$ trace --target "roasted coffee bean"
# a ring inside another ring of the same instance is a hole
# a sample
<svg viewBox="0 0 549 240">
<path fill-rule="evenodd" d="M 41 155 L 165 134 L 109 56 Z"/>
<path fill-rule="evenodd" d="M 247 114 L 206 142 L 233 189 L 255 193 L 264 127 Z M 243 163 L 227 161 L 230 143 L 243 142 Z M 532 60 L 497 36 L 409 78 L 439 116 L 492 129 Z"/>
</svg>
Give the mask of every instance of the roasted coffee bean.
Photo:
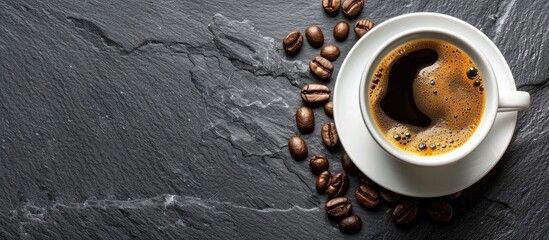
<svg viewBox="0 0 549 240">
<path fill-rule="evenodd" d="M 360 38 L 369 31 L 376 26 L 375 25 L 372 21 L 371 21 L 367 19 L 361 19 L 357 21 L 354 26 L 354 31 L 357 37 Z"/>
<path fill-rule="evenodd" d="M 310 158 L 310 169 L 313 174 L 318 175 L 325 171 L 329 169 L 329 162 L 327 158 L 323 155 L 316 155 Z"/>
<path fill-rule="evenodd" d="M 311 133 L 314 129 L 314 113 L 312 109 L 306 106 L 301 106 L 296 112 L 295 119 L 296 117 L 296 123 L 299 130 L 303 133 Z"/>
<path fill-rule="evenodd" d="M 301 90 L 301 97 L 305 102 L 310 103 L 318 103 L 323 102 L 329 99 L 331 91 L 330 90 L 327 86 L 319 84 L 306 84 Z"/>
<path fill-rule="evenodd" d="M 333 149 L 339 145 L 339 139 L 335 124 L 334 122 L 331 122 L 324 124 L 321 130 L 321 134 L 323 142 L 327 148 L 332 149 Z"/>
<path fill-rule="evenodd" d="M 334 61 L 338 58 L 340 54 L 340 50 L 339 49 L 336 45 L 330 44 L 331 45 L 326 45 L 321 48 L 320 53 L 321 56 L 329 60 L 330 61 Z"/>
<path fill-rule="evenodd" d="M 331 174 L 329 171 L 325 171 L 318 175 L 318 176 L 316 180 L 316 189 L 318 193 L 324 193 L 326 190 L 330 182 Z"/>
<path fill-rule="evenodd" d="M 298 136 L 294 136 L 289 140 L 288 144 L 289 148 L 291 154 L 294 159 L 299 161 L 303 160 L 307 157 L 308 153 L 308 148 L 304 140 Z"/>
<path fill-rule="evenodd" d="M 286 52 L 290 54 L 296 54 L 300 49 L 302 45 L 303 39 L 303 37 L 301 33 L 297 31 L 293 31 L 288 34 L 283 40 L 283 46 Z"/>
<path fill-rule="evenodd" d="M 349 178 L 347 174 L 341 172 L 336 174 L 331 178 L 331 179 L 327 189 L 326 192 L 329 197 L 332 198 L 344 196 L 348 188 L 349 184 Z"/>
<path fill-rule="evenodd" d="M 323 33 L 319 26 L 315 25 L 310 25 L 312 26 L 307 27 L 305 33 L 306 37 L 308 41 L 312 46 L 317 48 L 322 46 L 324 42 L 324 38 Z"/>
<path fill-rule="evenodd" d="M 339 197 L 329 200 L 325 205 L 325 210 L 329 217 L 330 217 L 334 219 L 338 219 L 346 216 L 351 213 L 352 209 L 352 205 L 350 200 L 348 198 L 344 197 Z"/>
<path fill-rule="evenodd" d="M 393 209 L 392 216 L 393 221 L 399 225 L 406 225 L 412 222 L 414 219 L 417 213 L 417 207 L 413 204 L 410 202 L 404 202 L 398 205 Z"/>
<path fill-rule="evenodd" d="M 333 33 L 335 39 L 339 41 L 343 41 L 347 39 L 350 29 L 350 27 L 348 23 L 344 21 L 340 21 L 334 26 Z"/>
<path fill-rule="evenodd" d="M 344 170 L 347 174 L 357 174 L 359 171 L 355 164 L 353 162 L 350 158 L 346 152 L 343 152 L 340 158 L 341 164 Z"/>
<path fill-rule="evenodd" d="M 400 199 L 401 195 L 397 193 L 391 191 L 381 187 L 379 191 L 381 196 L 387 203 L 391 204 L 395 204 Z"/>
<path fill-rule="evenodd" d="M 350 17 L 355 17 L 362 11 L 364 4 L 364 0 L 345 0 L 343 4 L 342 5 L 342 10 L 345 16 Z"/>
<path fill-rule="evenodd" d="M 435 202 L 431 202 L 428 208 L 429 215 L 430 215 L 433 220 L 440 222 L 448 222 L 452 219 L 453 215 L 453 209 L 451 205 L 445 202 L 439 201 L 433 201 Z"/>
<path fill-rule="evenodd" d="M 359 216 L 355 215 L 351 215 L 347 217 L 346 217 L 341 220 L 340 221 L 338 225 L 341 232 L 349 234 L 353 234 L 358 232 L 361 228 L 362 224 L 361 218 Z"/>
<path fill-rule="evenodd" d="M 341 0 L 323 0 L 322 3 L 322 5 L 325 11 L 330 15 L 336 15 L 341 5 Z"/>
<path fill-rule="evenodd" d="M 333 64 L 327 59 L 321 56 L 317 56 L 309 62 L 310 71 L 319 78 L 324 79 L 330 78 L 333 72 Z"/>
<path fill-rule="evenodd" d="M 327 102 L 324 106 L 324 110 L 327 116 L 330 116 L 328 117 L 333 118 L 333 103 L 334 102 L 331 101 Z"/>
<path fill-rule="evenodd" d="M 376 186 L 378 185 L 374 182 L 368 177 L 361 172 L 360 171 L 359 176 L 360 184 L 363 185 Z"/>
<path fill-rule="evenodd" d="M 370 208 L 374 208 L 378 206 L 380 197 L 378 192 L 374 187 L 366 185 L 360 185 L 355 192 L 355 197 L 360 204 L 366 207 Z"/>
</svg>

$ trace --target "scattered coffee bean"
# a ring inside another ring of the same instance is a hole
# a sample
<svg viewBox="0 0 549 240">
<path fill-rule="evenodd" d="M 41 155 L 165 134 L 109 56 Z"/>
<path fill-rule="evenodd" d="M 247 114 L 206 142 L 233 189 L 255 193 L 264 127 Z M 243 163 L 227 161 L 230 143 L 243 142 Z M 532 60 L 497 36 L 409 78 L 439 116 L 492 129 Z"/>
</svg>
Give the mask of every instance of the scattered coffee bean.
<svg viewBox="0 0 549 240">
<path fill-rule="evenodd" d="M 330 116 L 328 117 L 333 118 L 333 103 L 334 102 L 331 101 L 327 102 L 324 106 L 324 110 L 327 116 Z"/>
<path fill-rule="evenodd" d="M 343 173 L 339 173 L 335 174 L 331 179 L 327 189 L 326 192 L 329 197 L 332 198 L 344 196 L 348 188 L 349 184 L 349 178 L 347 174 Z"/>
<path fill-rule="evenodd" d="M 291 154 L 294 159 L 299 161 L 303 160 L 307 157 L 308 153 L 308 148 L 304 140 L 298 136 L 294 136 L 289 140 L 288 144 L 289 148 Z"/>
<path fill-rule="evenodd" d="M 372 21 L 371 21 L 367 19 L 361 19 L 357 21 L 354 26 L 354 31 L 357 37 L 360 38 L 369 31 L 376 26 L 375 25 Z"/>
<path fill-rule="evenodd" d="M 360 171 L 359 176 L 360 184 L 363 185 L 374 186 L 378 185 L 374 182 L 368 177 L 361 172 Z"/>
<path fill-rule="evenodd" d="M 296 117 L 296 123 L 298 128 L 301 132 L 305 134 L 310 133 L 314 130 L 314 113 L 312 109 L 306 106 L 301 106 L 296 112 L 295 119 Z"/>
<path fill-rule="evenodd" d="M 341 163 L 342 167 L 347 174 L 357 174 L 359 171 L 355 164 L 353 162 L 350 158 L 346 152 L 343 152 L 340 158 Z"/>
<path fill-rule="evenodd" d="M 334 38 L 338 41 L 343 41 L 347 39 L 349 33 L 350 27 L 348 23 L 344 21 L 339 21 L 334 27 L 333 32 Z"/>
<path fill-rule="evenodd" d="M 428 208 L 429 215 L 430 215 L 433 220 L 440 222 L 448 222 L 452 219 L 453 215 L 453 210 L 450 204 L 440 201 L 433 201 L 435 202 L 431 202 Z"/>
<path fill-rule="evenodd" d="M 340 221 L 338 225 L 341 232 L 349 234 L 353 234 L 358 232 L 361 228 L 362 224 L 361 218 L 359 216 L 355 215 L 351 215 L 349 216 L 344 218 Z"/>
<path fill-rule="evenodd" d="M 323 155 L 316 155 L 310 158 L 310 170 L 314 173 L 312 174 L 318 175 L 325 171 L 327 171 L 329 168 L 329 162 L 327 158 Z"/>
<path fill-rule="evenodd" d="M 339 139 L 335 124 L 334 122 L 329 122 L 322 126 L 321 133 L 322 139 L 325 146 L 330 149 L 335 149 L 339 144 Z"/>
<path fill-rule="evenodd" d="M 318 176 L 316 180 L 316 184 L 315 184 L 317 192 L 320 193 L 324 193 L 326 190 L 330 182 L 331 174 L 329 171 L 325 171 L 318 175 Z"/>
<path fill-rule="evenodd" d="M 322 5 L 326 13 L 327 13 L 330 15 L 336 15 L 338 12 L 341 5 L 341 0 L 323 0 L 322 3 Z"/>
<path fill-rule="evenodd" d="M 330 44 L 331 45 L 326 45 L 321 48 L 320 53 L 321 56 L 329 60 L 330 61 L 334 61 L 338 58 L 340 54 L 340 50 L 339 49 L 336 45 Z"/>
<path fill-rule="evenodd" d="M 374 187 L 366 185 L 360 185 L 355 192 L 355 197 L 360 204 L 366 207 L 370 208 L 374 208 L 378 206 L 379 201 L 380 197 L 378 192 Z"/>
<path fill-rule="evenodd" d="M 305 33 L 306 37 L 308 41 L 312 46 L 317 48 L 322 46 L 324 42 L 324 37 L 322 31 L 319 26 L 315 25 L 310 25 L 312 26 L 307 27 Z"/>
<path fill-rule="evenodd" d="M 478 74 L 478 69 L 476 67 L 472 66 L 473 67 L 468 68 L 466 74 L 467 72 L 467 77 L 470 79 L 474 79 Z"/>
<path fill-rule="evenodd" d="M 318 103 L 323 102 L 329 99 L 331 91 L 330 90 L 327 86 L 319 84 L 306 84 L 301 90 L 301 96 L 304 101 L 308 103 Z"/>
<path fill-rule="evenodd" d="M 333 64 L 327 59 L 321 56 L 317 56 L 309 62 L 310 71 L 319 78 L 324 79 L 330 78 L 333 72 Z"/>
<path fill-rule="evenodd" d="M 412 222 L 414 219 L 417 213 L 417 207 L 413 204 L 409 202 L 404 202 L 398 205 L 393 209 L 392 216 L 393 221 L 399 225 L 406 225 Z"/>
<path fill-rule="evenodd" d="M 334 219 L 339 219 L 346 216 L 351 213 L 352 209 L 352 205 L 350 200 L 348 198 L 344 197 L 336 197 L 326 202 L 325 206 L 325 210 L 329 217 L 333 218 Z"/>
<path fill-rule="evenodd" d="M 342 10 L 345 16 L 350 17 L 355 17 L 362 11 L 364 4 L 364 0 L 345 0 L 342 6 Z"/>
<path fill-rule="evenodd" d="M 401 195 L 397 193 L 391 191 L 384 188 L 380 188 L 379 191 L 381 196 L 387 203 L 391 204 L 395 204 L 400 199 Z"/>
<path fill-rule="evenodd" d="M 293 31 L 288 34 L 283 40 L 283 46 L 286 52 L 290 54 L 296 54 L 300 49 L 302 45 L 303 39 L 303 37 L 301 33 L 297 31 Z"/>
</svg>

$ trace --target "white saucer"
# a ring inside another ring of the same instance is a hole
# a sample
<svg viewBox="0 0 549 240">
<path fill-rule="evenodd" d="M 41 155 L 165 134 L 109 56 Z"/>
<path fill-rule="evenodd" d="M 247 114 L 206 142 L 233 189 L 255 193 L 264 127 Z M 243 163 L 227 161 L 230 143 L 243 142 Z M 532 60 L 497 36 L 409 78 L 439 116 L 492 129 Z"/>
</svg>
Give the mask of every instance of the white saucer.
<svg viewBox="0 0 549 240">
<path fill-rule="evenodd" d="M 513 135 L 517 119 L 517 112 L 498 113 L 495 123 L 488 135 L 478 148 L 465 158 L 450 166 L 424 167 L 413 165 L 394 159 L 382 150 L 370 135 L 362 119 L 358 100 L 360 79 L 365 65 L 379 46 L 390 37 L 402 31 L 418 27 L 436 27 L 457 32 L 466 36 L 470 36 L 470 41 L 482 49 L 494 68 L 500 91 L 517 90 L 512 74 L 504 58 L 496 46 L 481 32 L 464 21 L 445 15 L 433 13 L 412 13 L 393 18 L 382 23 L 374 28 L 360 39 L 351 50 L 342 64 L 335 86 L 333 99 L 335 120 L 340 138 L 343 146 L 350 157 L 361 171 L 381 186 L 398 193 L 410 196 L 421 197 L 431 197 L 447 195 L 464 189 L 475 183 L 488 173 L 497 163 L 507 148 Z"/>
</svg>

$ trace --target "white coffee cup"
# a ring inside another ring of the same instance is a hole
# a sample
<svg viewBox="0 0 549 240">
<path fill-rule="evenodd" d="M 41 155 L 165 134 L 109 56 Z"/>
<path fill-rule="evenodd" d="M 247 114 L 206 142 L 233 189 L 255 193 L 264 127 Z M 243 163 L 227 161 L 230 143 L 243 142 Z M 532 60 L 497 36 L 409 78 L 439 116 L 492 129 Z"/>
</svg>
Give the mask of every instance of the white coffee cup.
<svg viewBox="0 0 549 240">
<path fill-rule="evenodd" d="M 424 28 L 414 28 L 400 33 L 387 40 L 373 55 L 369 62 L 366 65 L 362 75 L 359 91 L 361 113 L 368 130 L 377 144 L 389 154 L 397 159 L 416 165 L 425 166 L 437 166 L 451 164 L 463 158 L 473 151 L 486 137 L 493 125 L 498 112 L 512 111 L 516 111 L 527 108 L 530 102 L 530 96 L 527 92 L 519 91 L 498 91 L 498 83 L 491 65 L 481 49 L 472 44 L 467 40 L 467 36 L 462 36 L 449 30 L 438 28 Z M 395 146 L 386 139 L 381 131 L 376 125 L 370 110 L 368 94 L 371 78 L 382 59 L 396 48 L 406 43 L 423 39 L 430 39 L 444 41 L 452 44 L 466 53 L 475 64 L 483 78 L 485 101 L 482 117 L 477 128 L 470 138 L 460 146 L 450 152 L 433 156 L 422 156 L 415 153 L 405 151 Z"/>
</svg>

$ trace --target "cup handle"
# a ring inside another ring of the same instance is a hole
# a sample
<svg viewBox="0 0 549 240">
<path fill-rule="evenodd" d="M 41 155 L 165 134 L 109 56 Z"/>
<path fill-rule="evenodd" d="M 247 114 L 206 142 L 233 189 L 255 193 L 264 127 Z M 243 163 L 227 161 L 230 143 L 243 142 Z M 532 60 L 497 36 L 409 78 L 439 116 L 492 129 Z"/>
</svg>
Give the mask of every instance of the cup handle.
<svg viewBox="0 0 549 240">
<path fill-rule="evenodd" d="M 530 95 L 528 92 L 520 91 L 504 91 L 499 93 L 499 101 L 498 112 L 504 112 L 517 111 L 522 110 L 529 107 L 530 103 Z"/>
</svg>

